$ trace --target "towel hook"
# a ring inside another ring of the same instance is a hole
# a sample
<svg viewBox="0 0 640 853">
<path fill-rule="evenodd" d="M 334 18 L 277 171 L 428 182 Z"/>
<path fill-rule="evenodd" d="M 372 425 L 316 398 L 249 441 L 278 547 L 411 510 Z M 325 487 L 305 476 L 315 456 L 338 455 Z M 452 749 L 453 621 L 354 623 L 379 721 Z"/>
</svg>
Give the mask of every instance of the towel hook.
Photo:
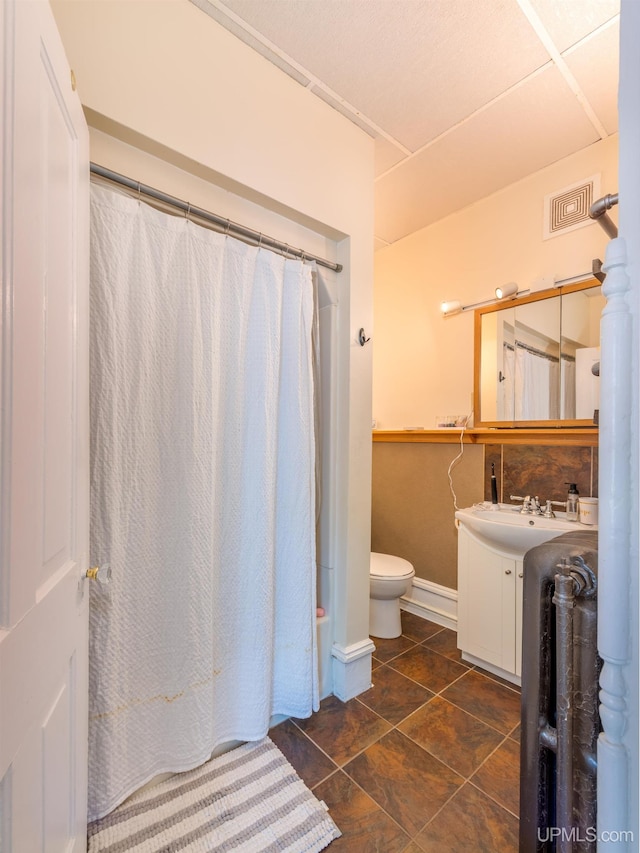
<svg viewBox="0 0 640 853">
<path fill-rule="evenodd" d="M 366 337 L 364 328 L 360 328 L 358 335 L 358 341 L 361 347 L 364 347 L 365 344 L 370 341 L 370 337 Z"/>
</svg>

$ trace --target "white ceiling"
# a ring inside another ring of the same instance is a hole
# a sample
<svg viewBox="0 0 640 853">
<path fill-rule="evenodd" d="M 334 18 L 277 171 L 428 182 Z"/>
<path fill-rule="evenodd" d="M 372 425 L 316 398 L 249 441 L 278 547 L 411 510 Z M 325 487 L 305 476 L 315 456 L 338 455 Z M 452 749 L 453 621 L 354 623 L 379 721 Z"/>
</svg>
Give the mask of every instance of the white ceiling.
<svg viewBox="0 0 640 853">
<path fill-rule="evenodd" d="M 223 0 L 191 0 L 197 6 L 374 137 L 376 152 L 376 246 L 389 244 L 617 131 L 619 0 Z"/>
</svg>

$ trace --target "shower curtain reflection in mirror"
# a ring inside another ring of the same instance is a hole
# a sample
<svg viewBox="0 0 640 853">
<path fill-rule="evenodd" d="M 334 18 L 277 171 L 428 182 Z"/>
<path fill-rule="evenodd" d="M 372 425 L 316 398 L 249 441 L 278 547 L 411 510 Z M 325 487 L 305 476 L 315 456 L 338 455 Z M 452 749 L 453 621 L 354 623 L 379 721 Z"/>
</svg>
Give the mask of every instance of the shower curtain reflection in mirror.
<svg viewBox="0 0 640 853">
<path fill-rule="evenodd" d="M 541 420 L 575 418 L 575 358 L 563 355 L 561 359 L 540 353 L 517 342 L 514 344 L 503 344 L 503 371 L 500 387 L 501 398 L 499 411 L 504 413 L 504 418 L 514 420 Z"/>
<path fill-rule="evenodd" d="M 89 819 L 106 814 L 134 790 L 159 773 L 187 770 L 206 760 L 221 742 L 262 739 L 274 714 L 307 717 L 318 705 L 315 623 L 315 455 L 313 353 L 316 313 L 311 267 L 199 227 L 183 217 L 173 217 L 106 188 L 92 186 L 91 279 L 92 565 L 110 563 L 114 575 L 110 589 L 91 589 Z"/>
</svg>

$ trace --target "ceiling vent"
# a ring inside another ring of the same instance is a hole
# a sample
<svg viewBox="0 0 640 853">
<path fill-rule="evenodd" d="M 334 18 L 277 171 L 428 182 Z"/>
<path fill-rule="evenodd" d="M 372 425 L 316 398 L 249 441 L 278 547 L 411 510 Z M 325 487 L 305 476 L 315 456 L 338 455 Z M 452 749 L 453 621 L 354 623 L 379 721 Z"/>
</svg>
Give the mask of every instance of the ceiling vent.
<svg viewBox="0 0 640 853">
<path fill-rule="evenodd" d="M 543 239 L 548 239 L 588 225 L 594 222 L 589 216 L 589 210 L 592 203 L 600 196 L 600 173 L 545 196 L 544 201 L 544 212 Z"/>
</svg>

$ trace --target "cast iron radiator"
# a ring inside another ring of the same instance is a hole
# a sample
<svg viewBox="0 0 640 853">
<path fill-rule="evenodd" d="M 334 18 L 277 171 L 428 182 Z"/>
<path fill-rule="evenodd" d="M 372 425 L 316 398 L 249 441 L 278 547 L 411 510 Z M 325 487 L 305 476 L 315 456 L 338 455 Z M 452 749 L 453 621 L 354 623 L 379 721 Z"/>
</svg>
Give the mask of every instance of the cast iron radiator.
<svg viewBox="0 0 640 853">
<path fill-rule="evenodd" d="M 593 853 L 596 849 L 596 744 L 599 731 L 598 702 L 598 681 L 600 666 L 596 643 L 597 615 L 597 531 L 582 529 L 562 535 L 527 552 L 524 559 L 520 808 L 520 853 Z"/>
</svg>

